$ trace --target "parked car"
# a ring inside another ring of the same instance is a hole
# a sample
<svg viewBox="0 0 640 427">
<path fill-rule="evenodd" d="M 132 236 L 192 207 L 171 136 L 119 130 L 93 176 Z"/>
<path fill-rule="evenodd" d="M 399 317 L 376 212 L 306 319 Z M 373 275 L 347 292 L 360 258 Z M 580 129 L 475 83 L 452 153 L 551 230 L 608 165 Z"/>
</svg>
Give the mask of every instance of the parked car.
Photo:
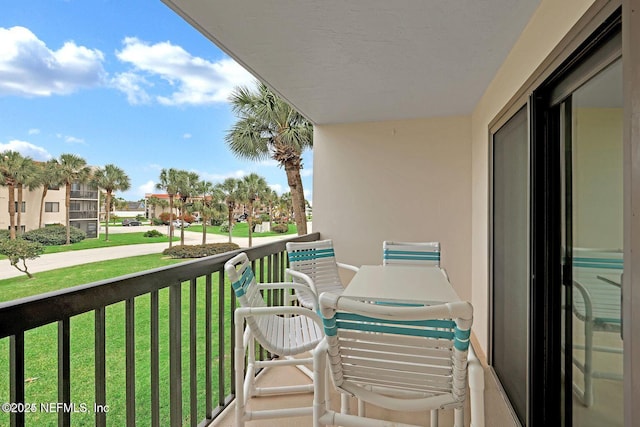
<svg viewBox="0 0 640 427">
<path fill-rule="evenodd" d="M 179 228 L 182 226 L 182 221 L 178 220 L 174 220 L 176 221 L 173 221 L 173 226 Z M 185 221 L 184 224 L 184 228 L 186 228 L 190 226 L 191 225 L 190 223 Z"/>
<path fill-rule="evenodd" d="M 137 220 L 128 219 L 124 219 L 122 222 L 122 226 L 140 226 L 141 224 L 141 222 Z"/>
<path fill-rule="evenodd" d="M 248 217 L 248 214 L 246 213 L 245 213 L 238 215 L 236 218 L 236 222 L 239 222 L 246 221 Z"/>
</svg>

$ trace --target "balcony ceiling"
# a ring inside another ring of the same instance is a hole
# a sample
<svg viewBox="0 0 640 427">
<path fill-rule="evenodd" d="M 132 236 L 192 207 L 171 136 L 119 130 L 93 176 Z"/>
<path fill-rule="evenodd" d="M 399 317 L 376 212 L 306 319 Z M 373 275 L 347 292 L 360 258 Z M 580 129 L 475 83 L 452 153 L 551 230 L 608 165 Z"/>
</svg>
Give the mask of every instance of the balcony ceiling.
<svg viewBox="0 0 640 427">
<path fill-rule="evenodd" d="M 205 0 L 162 0 L 259 79 L 270 86 L 316 124 L 359 122 L 470 114 L 539 4 L 539 0 L 349 0 L 273 0 L 269 1 Z"/>
</svg>

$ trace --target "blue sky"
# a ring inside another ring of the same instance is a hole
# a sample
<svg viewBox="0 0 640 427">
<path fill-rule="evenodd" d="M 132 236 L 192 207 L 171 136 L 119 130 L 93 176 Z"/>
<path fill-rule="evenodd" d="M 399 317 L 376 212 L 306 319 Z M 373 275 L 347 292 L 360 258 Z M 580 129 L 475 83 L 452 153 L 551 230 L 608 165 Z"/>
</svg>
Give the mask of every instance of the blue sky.
<svg viewBox="0 0 640 427">
<path fill-rule="evenodd" d="M 197 172 L 201 178 L 217 183 L 228 177 L 239 178 L 251 172 L 261 174 L 278 194 L 288 191 L 285 172 L 272 161 L 250 162 L 236 159 L 224 144 L 224 136 L 235 120 L 226 99 L 236 85 L 253 85 L 254 78 L 159 0 L 5 0 L 0 3 L 0 151 L 15 150 L 36 160 L 45 160 L 66 153 L 74 153 L 84 158 L 91 165 L 115 164 L 124 169 L 131 179 L 131 190 L 116 194 L 128 200 L 139 200 L 145 193 L 154 192 L 161 168 L 179 168 Z M 312 153 L 308 150 L 304 155 L 303 183 L 306 198 L 311 201 L 312 179 Z"/>
</svg>

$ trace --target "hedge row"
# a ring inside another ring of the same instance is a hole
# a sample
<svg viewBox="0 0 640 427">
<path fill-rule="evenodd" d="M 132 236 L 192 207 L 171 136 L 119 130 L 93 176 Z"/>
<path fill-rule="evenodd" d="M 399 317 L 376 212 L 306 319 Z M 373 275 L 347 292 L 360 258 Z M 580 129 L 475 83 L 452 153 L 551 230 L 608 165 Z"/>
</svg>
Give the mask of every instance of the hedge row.
<svg viewBox="0 0 640 427">
<path fill-rule="evenodd" d="M 66 227 L 62 225 L 52 225 L 41 228 L 28 231 L 22 234 L 22 238 L 31 241 L 38 242 L 45 246 L 62 245 L 66 244 Z M 86 233 L 78 228 L 72 226 L 70 229 L 70 243 L 75 243 L 84 240 L 86 237 Z"/>
<path fill-rule="evenodd" d="M 236 243 L 214 243 L 213 244 L 197 245 L 177 245 L 164 250 L 162 254 L 175 258 L 199 258 L 232 251 L 240 248 Z"/>
</svg>

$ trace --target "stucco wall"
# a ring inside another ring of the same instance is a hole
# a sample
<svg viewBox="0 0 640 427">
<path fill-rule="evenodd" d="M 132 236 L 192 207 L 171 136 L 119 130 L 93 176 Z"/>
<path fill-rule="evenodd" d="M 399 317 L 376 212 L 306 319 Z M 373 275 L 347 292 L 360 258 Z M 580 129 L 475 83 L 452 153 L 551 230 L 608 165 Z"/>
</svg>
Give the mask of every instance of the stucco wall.
<svg viewBox="0 0 640 427">
<path fill-rule="evenodd" d="M 593 0 L 543 0 L 539 7 L 474 110 L 471 121 L 472 137 L 472 270 L 472 302 L 474 306 L 474 333 L 486 351 L 488 343 L 488 312 L 489 294 L 488 275 L 489 173 L 489 124 L 507 104 L 526 81 L 594 2 Z"/>
<path fill-rule="evenodd" d="M 462 298 L 471 299 L 471 181 L 470 117 L 447 117 L 432 119 L 339 125 L 316 126 L 314 136 L 314 230 L 320 231 L 322 238 L 333 238 L 339 260 L 356 265 L 381 263 L 383 240 L 440 241 L 442 245 L 442 264 L 446 269 L 454 286 Z"/>
</svg>

